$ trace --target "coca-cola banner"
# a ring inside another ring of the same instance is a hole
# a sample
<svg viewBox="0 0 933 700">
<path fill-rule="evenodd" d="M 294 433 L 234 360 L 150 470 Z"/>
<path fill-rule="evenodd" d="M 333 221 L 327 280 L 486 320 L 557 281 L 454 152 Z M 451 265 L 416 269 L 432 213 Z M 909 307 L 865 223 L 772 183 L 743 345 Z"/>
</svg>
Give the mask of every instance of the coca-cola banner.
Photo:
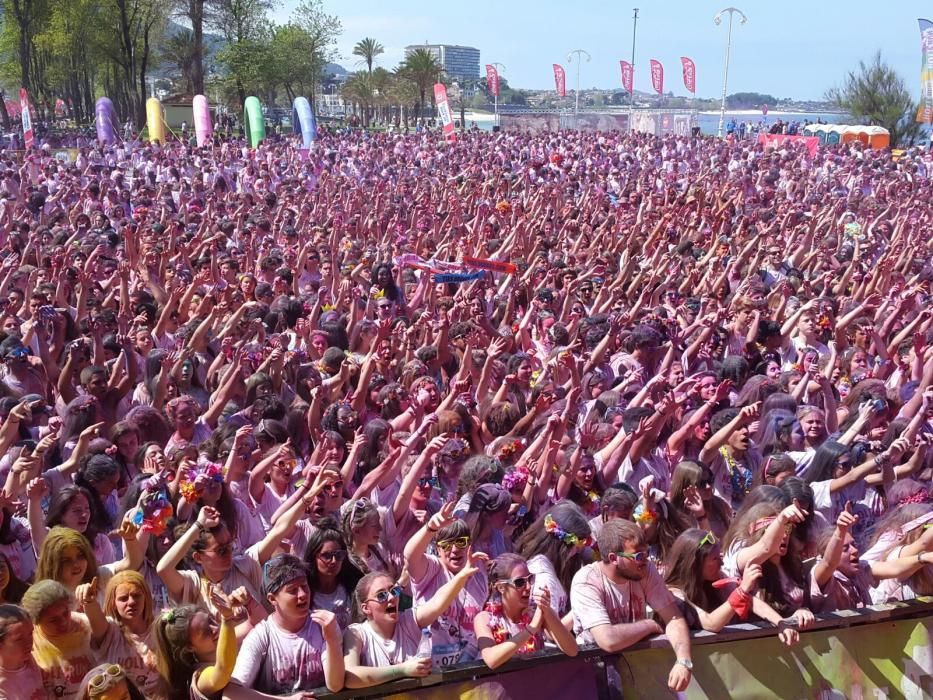
<svg viewBox="0 0 933 700">
<path fill-rule="evenodd" d="M 683 72 L 683 77 L 685 88 L 691 93 L 695 93 L 696 89 L 696 85 L 695 64 L 693 60 L 687 57 L 681 57 Z"/>
<path fill-rule="evenodd" d="M 553 68 L 556 90 L 560 97 L 566 97 L 566 74 L 564 68 L 559 64 L 553 64 Z"/>
<path fill-rule="evenodd" d="M 662 64 L 658 61 L 651 58 L 650 63 L 652 85 L 655 91 L 659 94 L 663 94 L 664 73 Z"/>
<path fill-rule="evenodd" d="M 499 96 L 499 78 L 497 70 L 495 66 L 491 64 L 486 64 L 485 69 L 486 67 L 487 89 L 491 94 L 497 97 Z"/>
<path fill-rule="evenodd" d="M 630 93 L 633 93 L 633 68 L 631 63 L 622 60 L 620 61 L 622 84 L 624 89 Z"/>
</svg>

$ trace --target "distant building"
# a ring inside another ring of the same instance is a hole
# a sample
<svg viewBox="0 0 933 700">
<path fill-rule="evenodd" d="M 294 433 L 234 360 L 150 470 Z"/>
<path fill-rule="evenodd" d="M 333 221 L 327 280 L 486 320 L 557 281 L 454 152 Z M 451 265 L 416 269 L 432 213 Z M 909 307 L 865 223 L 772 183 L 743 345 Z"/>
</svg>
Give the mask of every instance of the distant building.
<svg viewBox="0 0 933 700">
<path fill-rule="evenodd" d="M 456 45 L 434 44 L 426 44 L 420 45 L 410 45 L 405 48 L 406 57 L 415 51 L 420 49 L 429 51 L 442 67 L 450 79 L 463 78 L 480 79 L 480 52 L 478 48 Z"/>
</svg>

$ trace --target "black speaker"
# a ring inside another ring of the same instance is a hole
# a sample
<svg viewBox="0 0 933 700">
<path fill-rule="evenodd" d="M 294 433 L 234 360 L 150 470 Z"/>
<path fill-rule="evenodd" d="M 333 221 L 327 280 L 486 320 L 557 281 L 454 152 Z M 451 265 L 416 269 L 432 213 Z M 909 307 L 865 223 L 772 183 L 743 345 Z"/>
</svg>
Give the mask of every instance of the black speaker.
<svg viewBox="0 0 933 700">
<path fill-rule="evenodd" d="M 498 133 L 500 130 L 500 126 L 498 125 L 494 125 L 492 129 L 493 134 L 494 133 Z"/>
</svg>

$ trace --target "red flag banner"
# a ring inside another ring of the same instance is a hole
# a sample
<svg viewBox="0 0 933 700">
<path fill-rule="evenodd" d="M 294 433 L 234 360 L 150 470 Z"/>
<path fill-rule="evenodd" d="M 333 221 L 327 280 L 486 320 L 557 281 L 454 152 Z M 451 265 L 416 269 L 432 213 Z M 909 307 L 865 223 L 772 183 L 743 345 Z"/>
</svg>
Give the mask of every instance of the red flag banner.
<svg viewBox="0 0 933 700">
<path fill-rule="evenodd" d="M 466 267 L 509 274 L 513 274 L 517 271 L 517 267 L 514 263 L 477 258 L 468 256 L 463 256 L 463 263 Z"/>
<path fill-rule="evenodd" d="M 29 104 L 29 99 L 28 94 L 25 88 L 21 88 L 20 93 L 20 98 L 21 116 L 25 148 L 28 149 L 32 146 L 34 138 L 31 120 L 31 114 Z"/>
<path fill-rule="evenodd" d="M 681 57 L 684 84 L 686 89 L 691 93 L 695 94 L 696 87 L 695 64 L 693 60 L 687 57 Z"/>
<path fill-rule="evenodd" d="M 658 61 L 651 58 L 650 63 L 652 85 L 655 91 L 659 94 L 663 94 L 664 73 L 662 64 Z"/>
<path fill-rule="evenodd" d="M 620 63 L 622 84 L 625 90 L 632 94 L 633 91 L 633 68 L 631 63 L 621 60 Z"/>
<path fill-rule="evenodd" d="M 490 64 L 486 64 L 485 69 L 486 67 L 487 89 L 491 94 L 497 97 L 499 96 L 499 78 L 497 70 L 495 66 Z"/>
<path fill-rule="evenodd" d="M 446 140 L 452 142 L 456 141 L 455 127 L 451 111 L 445 86 L 441 83 L 434 84 L 434 93 L 437 110 L 443 126 L 443 132 Z"/>
<path fill-rule="evenodd" d="M 566 97 L 566 74 L 564 68 L 559 64 L 553 64 L 553 68 L 556 90 L 560 97 Z"/>
</svg>

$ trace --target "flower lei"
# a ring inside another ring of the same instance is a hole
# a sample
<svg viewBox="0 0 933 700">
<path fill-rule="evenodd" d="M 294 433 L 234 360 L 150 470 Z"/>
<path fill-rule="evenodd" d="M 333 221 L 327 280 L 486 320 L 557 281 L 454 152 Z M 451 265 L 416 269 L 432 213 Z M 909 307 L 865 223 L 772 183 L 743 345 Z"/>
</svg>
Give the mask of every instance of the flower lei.
<svg viewBox="0 0 933 700">
<path fill-rule="evenodd" d="M 719 450 L 728 468 L 733 494 L 737 494 L 741 493 L 743 497 L 751 491 L 753 476 L 751 469 L 747 470 L 743 475 L 739 464 L 731 455 L 724 445 Z"/>
<path fill-rule="evenodd" d="M 505 614 L 501 602 L 491 600 L 486 603 L 484 610 L 490 615 L 489 626 L 496 644 L 500 644 L 512 638 L 505 624 Z M 536 635 L 531 635 L 525 643 L 519 646 L 517 653 L 522 654 L 532 653 L 538 649 L 538 639 Z M 526 609 L 517 624 L 521 629 L 525 629 L 531 622 L 531 616 Z"/>
<path fill-rule="evenodd" d="M 182 475 L 181 481 L 179 485 L 179 491 L 188 503 L 195 503 L 204 487 L 196 487 L 195 482 L 198 477 L 203 474 L 208 480 L 223 481 L 224 474 L 222 465 L 212 462 L 208 462 L 186 470 Z"/>
<path fill-rule="evenodd" d="M 590 537 L 580 538 L 575 534 L 567 531 L 560 527 L 550 514 L 545 516 L 544 523 L 545 530 L 552 536 L 566 544 L 572 546 L 576 546 L 580 544 L 588 545 L 590 542 Z"/>
</svg>

